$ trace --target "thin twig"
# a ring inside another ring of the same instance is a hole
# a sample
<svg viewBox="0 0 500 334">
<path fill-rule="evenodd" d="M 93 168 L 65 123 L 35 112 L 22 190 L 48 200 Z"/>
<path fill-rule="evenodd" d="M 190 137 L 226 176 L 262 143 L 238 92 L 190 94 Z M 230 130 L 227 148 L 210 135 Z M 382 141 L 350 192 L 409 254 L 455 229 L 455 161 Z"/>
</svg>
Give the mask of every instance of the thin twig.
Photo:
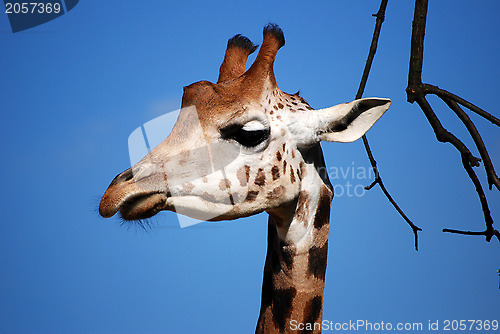
<svg viewBox="0 0 500 334">
<path fill-rule="evenodd" d="M 448 106 L 452 110 L 453 110 L 465 126 L 472 138 L 481 156 L 484 166 L 487 177 L 489 188 L 491 191 L 493 183 L 498 190 L 500 190 L 500 181 L 497 176 L 493 165 L 490 158 L 487 150 L 479 132 L 469 117 L 460 107 L 456 102 L 444 96 L 440 95 L 440 97 Z"/>
<path fill-rule="evenodd" d="M 500 240 L 500 233 L 493 228 L 493 222 L 487 202 L 486 197 L 483 190 L 480 182 L 472 168 L 464 158 L 462 160 L 463 165 L 469 176 L 473 182 L 480 199 L 481 204 L 483 211 L 486 224 L 486 230 L 482 232 L 461 231 L 450 229 L 443 229 L 443 232 L 447 232 L 452 233 L 470 235 L 484 235 L 488 243 L 494 235 Z"/>
<path fill-rule="evenodd" d="M 439 87 L 428 84 L 423 84 L 424 94 L 434 94 L 442 98 L 446 97 L 458 103 L 481 116 L 489 121 L 495 125 L 500 126 L 500 120 L 491 114 L 478 107 L 471 103 L 456 95 L 445 90 L 439 88 Z"/>
<path fill-rule="evenodd" d="M 363 141 L 365 144 L 365 148 L 367 152 L 374 171 L 376 176 L 374 181 L 369 186 L 365 187 L 366 191 L 370 189 L 377 184 L 379 185 L 382 191 L 386 197 L 393 206 L 401 216 L 408 224 L 411 228 L 414 236 L 414 240 L 415 250 L 418 251 L 418 231 L 422 231 L 422 229 L 415 225 L 406 215 L 392 197 L 386 188 L 379 173 L 377 168 L 377 164 L 371 152 L 368 142 L 367 138 L 363 135 Z"/>
<path fill-rule="evenodd" d="M 418 236 L 417 232 L 422 230 L 420 228 L 413 224 L 413 222 L 407 217 L 389 193 L 383 182 L 377 167 L 377 163 L 373 155 L 366 136 L 363 134 L 362 138 L 365 149 L 374 172 L 375 178 L 373 182 L 364 189 L 369 190 L 378 184 L 384 194 L 397 211 L 409 225 L 413 231 L 415 248 L 418 252 Z M 376 52 L 382 24 L 385 19 L 385 11 L 387 6 L 388 0 L 382 0 L 378 12 L 372 16 L 377 17 L 369 52 L 364 69 L 362 77 L 356 97 L 356 99 L 360 99 L 363 95 L 373 60 Z"/>
<path fill-rule="evenodd" d="M 487 235 L 487 231 L 479 231 L 481 232 L 473 231 L 465 231 L 450 229 L 443 229 L 442 231 L 444 232 L 456 234 L 466 235 L 470 235 L 483 236 Z M 493 233 L 496 238 L 500 241 L 500 232 L 497 230 L 493 230 Z"/>
<path fill-rule="evenodd" d="M 417 105 L 418 104 L 424 113 L 435 133 L 437 140 L 444 143 L 447 142 L 453 145 L 460 152 L 462 156 L 471 166 L 475 167 L 479 166 L 480 159 L 472 155 L 472 154 L 465 144 L 461 141 L 454 135 L 443 127 L 439 119 L 428 102 L 422 95 L 416 98 Z"/>
<path fill-rule="evenodd" d="M 486 224 L 486 229 L 483 233 L 486 237 L 486 241 L 490 241 L 495 232 L 493 228 L 493 222 L 487 202 L 486 197 L 483 190 L 480 182 L 472 168 L 463 157 L 462 163 L 469 176 L 475 185 L 476 191 L 478 193 L 482 208 Z M 454 233 L 453 231 L 449 233 Z M 449 232 L 450 230 L 446 230 Z"/>
<path fill-rule="evenodd" d="M 369 74 L 374 57 L 377 49 L 379 34 L 380 36 L 381 26 L 385 19 L 385 11 L 387 6 L 388 0 L 382 0 L 378 11 L 376 14 L 372 14 L 372 16 L 376 17 L 376 22 L 372 39 L 368 56 L 366 62 L 361 81 L 356 95 L 356 99 L 360 99 L 362 97 L 366 84 Z"/>
</svg>

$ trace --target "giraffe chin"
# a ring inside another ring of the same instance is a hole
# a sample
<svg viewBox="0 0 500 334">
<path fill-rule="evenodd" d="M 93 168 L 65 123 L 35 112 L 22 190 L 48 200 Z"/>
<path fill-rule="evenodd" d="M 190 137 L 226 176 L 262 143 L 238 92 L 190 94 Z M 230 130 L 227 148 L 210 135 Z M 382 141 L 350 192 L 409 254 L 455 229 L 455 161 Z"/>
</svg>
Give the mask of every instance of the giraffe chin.
<svg viewBox="0 0 500 334">
<path fill-rule="evenodd" d="M 155 193 L 151 194 L 145 194 L 133 196 L 129 198 L 121 204 L 119 209 L 120 215 L 124 220 L 132 221 L 133 220 L 147 219 L 155 215 L 159 212 L 167 209 L 167 196 L 163 193 Z"/>
</svg>

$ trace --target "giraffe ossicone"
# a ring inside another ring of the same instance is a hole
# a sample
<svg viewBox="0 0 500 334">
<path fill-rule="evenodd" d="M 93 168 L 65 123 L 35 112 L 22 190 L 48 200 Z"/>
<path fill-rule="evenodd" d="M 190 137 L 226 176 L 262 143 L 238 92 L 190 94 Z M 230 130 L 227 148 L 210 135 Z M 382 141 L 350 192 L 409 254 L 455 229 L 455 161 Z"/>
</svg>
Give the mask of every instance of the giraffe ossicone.
<svg viewBox="0 0 500 334">
<path fill-rule="evenodd" d="M 119 212 L 123 219 L 132 220 L 148 218 L 163 210 L 173 211 L 203 220 L 232 220 L 266 211 L 269 215 L 268 246 L 262 290 L 262 303 L 256 333 L 291 333 L 290 321 L 313 324 L 321 323 L 328 240 L 330 204 L 334 193 L 327 177 L 320 141 L 350 142 L 360 138 L 382 115 L 390 106 L 390 99 L 366 98 L 315 111 L 299 94 L 286 94 L 279 89 L 274 75 L 273 66 L 277 52 L 285 43 L 284 35 L 278 25 L 270 24 L 264 28 L 262 45 L 253 64 L 246 70 L 247 57 L 258 48 L 246 37 L 237 35 L 229 40 L 217 83 L 202 81 L 184 87 L 181 111 L 170 135 L 133 166 L 116 177 L 103 195 L 99 209 L 102 217 L 110 217 Z M 321 332 L 321 327 L 315 328 L 312 332 Z"/>
</svg>

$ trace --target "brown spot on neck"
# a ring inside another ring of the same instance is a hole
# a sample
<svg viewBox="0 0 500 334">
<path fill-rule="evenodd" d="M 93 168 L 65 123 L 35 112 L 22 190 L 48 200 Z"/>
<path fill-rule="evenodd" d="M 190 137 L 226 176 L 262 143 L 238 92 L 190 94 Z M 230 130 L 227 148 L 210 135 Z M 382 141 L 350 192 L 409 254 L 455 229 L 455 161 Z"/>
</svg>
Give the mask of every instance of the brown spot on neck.
<svg viewBox="0 0 500 334">
<path fill-rule="evenodd" d="M 259 191 L 254 191 L 252 190 L 248 192 L 246 197 L 245 200 L 246 201 L 251 202 L 255 201 L 255 200 L 257 197 L 259 193 Z"/>
<path fill-rule="evenodd" d="M 316 229 L 319 229 L 326 224 L 329 224 L 331 204 L 332 198 L 332 193 L 329 188 L 328 189 L 324 184 L 321 188 L 319 201 L 317 210 L 315 215 L 313 224 Z"/>
<path fill-rule="evenodd" d="M 273 191 L 268 192 L 267 196 L 268 200 L 275 200 L 281 198 L 285 193 L 285 187 L 281 185 L 271 190 Z"/>
<path fill-rule="evenodd" d="M 306 304 L 304 308 L 304 314 L 305 324 L 311 324 L 308 326 L 306 325 L 304 331 L 302 331 L 303 334 L 317 332 L 321 332 L 321 320 L 322 312 L 323 296 L 316 296 L 309 300 Z M 311 330 L 306 329 L 310 328 Z"/>
<path fill-rule="evenodd" d="M 299 165 L 300 173 L 299 178 L 301 178 L 301 180 L 306 177 L 307 173 L 306 164 L 302 161 L 300 161 Z"/>
<path fill-rule="evenodd" d="M 309 210 L 310 194 L 306 191 L 302 190 L 299 194 L 295 216 L 297 220 L 301 221 L 305 224 L 306 224 L 308 220 Z"/>
<path fill-rule="evenodd" d="M 280 170 L 278 166 L 273 166 L 271 171 L 272 175 L 272 177 L 273 181 L 274 181 L 280 178 Z"/>
<path fill-rule="evenodd" d="M 260 168 L 257 173 L 254 183 L 259 186 L 261 186 L 265 185 L 265 181 L 266 179 L 265 174 L 262 168 Z"/>
<path fill-rule="evenodd" d="M 223 191 L 224 191 L 228 190 L 231 186 L 231 182 L 227 179 L 221 179 L 219 183 L 219 189 Z"/>
<path fill-rule="evenodd" d="M 308 273 L 313 276 L 324 281 L 326 272 L 328 251 L 328 241 L 326 241 L 324 245 L 320 247 L 314 246 L 310 248 L 309 252 Z"/>
<path fill-rule="evenodd" d="M 282 332 L 284 332 L 287 326 L 290 317 L 292 313 L 292 302 L 298 291 L 293 287 L 289 287 L 291 288 L 275 290 L 273 296 L 272 302 L 273 316 L 273 320 L 275 324 L 280 330 Z"/>
<path fill-rule="evenodd" d="M 294 257 L 296 256 L 296 247 L 293 245 L 286 245 L 282 242 L 280 240 L 280 249 L 282 258 L 282 262 L 285 266 L 288 271 L 291 271 L 293 268 Z"/>
<path fill-rule="evenodd" d="M 249 178 L 250 167 L 246 165 L 241 167 L 237 170 L 237 171 L 236 175 L 239 182 L 242 187 L 246 186 L 248 184 Z"/>
<path fill-rule="evenodd" d="M 281 161 L 282 160 L 282 156 L 280 152 L 278 150 L 276 153 L 276 157 L 278 161 Z"/>
<path fill-rule="evenodd" d="M 188 192 L 188 193 L 192 191 L 195 187 L 191 182 L 187 182 L 182 185 L 182 187 L 183 191 Z"/>
<path fill-rule="evenodd" d="M 294 170 L 292 166 L 290 169 L 290 180 L 292 184 L 296 182 L 295 176 L 294 174 Z"/>
</svg>

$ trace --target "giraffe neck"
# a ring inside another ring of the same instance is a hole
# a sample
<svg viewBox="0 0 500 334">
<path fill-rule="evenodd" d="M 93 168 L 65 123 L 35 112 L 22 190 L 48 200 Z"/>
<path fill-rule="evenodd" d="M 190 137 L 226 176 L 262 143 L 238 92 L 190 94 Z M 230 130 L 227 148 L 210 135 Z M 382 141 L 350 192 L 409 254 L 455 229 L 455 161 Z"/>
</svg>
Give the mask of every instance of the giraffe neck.
<svg viewBox="0 0 500 334">
<path fill-rule="evenodd" d="M 333 195 L 329 182 L 326 175 L 321 175 L 321 171 L 325 171 L 320 145 L 307 152 L 306 163 L 301 168 L 302 187 L 298 199 L 289 207 L 269 212 L 268 235 L 268 247 L 264 271 L 261 309 L 257 326 L 256 333 L 283 333 L 296 332 L 297 325 L 310 323 L 311 328 L 317 328 L 309 333 L 320 333 L 321 329 L 323 297 L 327 261 L 330 206 Z"/>
</svg>

